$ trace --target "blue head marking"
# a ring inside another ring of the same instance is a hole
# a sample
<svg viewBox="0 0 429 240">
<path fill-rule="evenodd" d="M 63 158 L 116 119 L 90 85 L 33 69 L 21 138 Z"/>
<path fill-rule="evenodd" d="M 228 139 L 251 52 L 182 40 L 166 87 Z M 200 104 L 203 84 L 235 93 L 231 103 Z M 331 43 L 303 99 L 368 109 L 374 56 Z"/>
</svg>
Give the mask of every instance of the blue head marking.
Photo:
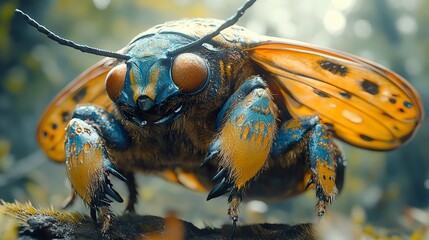
<svg viewBox="0 0 429 240">
<path fill-rule="evenodd" d="M 180 89 L 174 83 L 171 76 L 172 58 L 165 55 L 169 48 L 170 49 L 183 44 L 184 39 L 180 37 L 180 41 L 174 38 L 169 34 L 156 34 L 141 38 L 133 42 L 127 53 L 133 57 L 127 61 L 127 72 L 123 90 L 118 100 L 120 103 L 135 107 L 137 99 L 141 96 L 145 96 L 152 100 L 155 104 L 162 104 L 170 98 L 180 94 Z"/>
<path fill-rule="evenodd" d="M 165 34 L 161 34 L 147 35 L 133 42 L 126 53 L 132 57 L 126 63 L 126 72 L 122 90 L 115 101 L 118 106 L 123 106 L 119 109 L 127 118 L 142 126 L 150 122 L 157 124 L 170 122 L 180 117 L 184 110 L 182 103 L 177 96 L 182 95 L 182 91 L 174 82 L 172 78 L 172 65 L 175 56 L 167 56 L 168 50 L 185 44 L 191 40 L 180 35 L 163 33 Z"/>
<path fill-rule="evenodd" d="M 123 90 L 118 100 L 119 102 L 124 103 L 130 106 L 136 106 L 137 99 L 142 96 L 148 97 L 150 99 L 156 104 L 161 104 L 170 98 L 180 94 L 180 89 L 173 83 L 171 76 L 171 59 L 152 56 L 154 57 L 149 57 L 140 59 L 132 58 L 127 63 L 127 72 Z"/>
</svg>

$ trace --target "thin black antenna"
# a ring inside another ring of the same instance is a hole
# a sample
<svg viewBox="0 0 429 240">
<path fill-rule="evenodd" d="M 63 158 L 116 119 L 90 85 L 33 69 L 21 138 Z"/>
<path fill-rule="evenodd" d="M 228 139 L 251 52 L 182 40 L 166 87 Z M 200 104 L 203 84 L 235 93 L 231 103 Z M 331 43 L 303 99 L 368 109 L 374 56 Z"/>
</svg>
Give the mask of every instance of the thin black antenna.
<svg viewBox="0 0 429 240">
<path fill-rule="evenodd" d="M 239 8 L 235 15 L 229 18 L 214 31 L 197 40 L 177 49 L 168 52 L 166 56 L 174 56 L 180 53 L 182 53 L 190 49 L 203 44 L 204 43 L 218 35 L 223 30 L 233 25 L 239 20 L 246 10 L 252 6 L 256 1 L 257 0 L 248 0 L 243 6 Z"/>
<path fill-rule="evenodd" d="M 52 32 L 42 25 L 37 22 L 28 15 L 19 9 L 15 9 L 15 13 L 20 14 L 24 18 L 26 22 L 51 39 L 62 45 L 68 46 L 81 51 L 84 52 L 96 55 L 108 57 L 125 60 L 130 60 L 131 56 L 110 51 L 96 48 L 85 45 L 78 44 L 70 40 L 61 37 Z"/>
</svg>

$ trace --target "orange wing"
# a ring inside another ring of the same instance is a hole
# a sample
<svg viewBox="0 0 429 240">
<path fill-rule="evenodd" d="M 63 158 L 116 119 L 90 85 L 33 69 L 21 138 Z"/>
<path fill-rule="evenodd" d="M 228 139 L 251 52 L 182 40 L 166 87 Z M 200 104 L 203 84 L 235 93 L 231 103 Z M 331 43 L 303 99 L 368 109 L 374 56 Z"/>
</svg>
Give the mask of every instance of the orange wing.
<svg viewBox="0 0 429 240">
<path fill-rule="evenodd" d="M 249 57 L 269 73 L 267 77 L 269 86 L 275 94 L 277 103 L 286 108 L 292 116 L 297 117 L 312 115 L 318 115 L 323 123 L 332 130 L 336 137 L 358 147 L 374 150 L 388 150 L 397 148 L 406 142 L 415 132 L 423 118 L 423 111 L 420 99 L 416 91 L 400 76 L 384 68 L 369 61 L 343 53 L 313 47 L 291 42 L 269 42 L 265 43 L 257 43 L 245 50 L 249 52 Z"/>
<path fill-rule="evenodd" d="M 108 109 L 112 103 L 105 91 L 105 86 L 104 82 L 107 74 L 116 63 L 117 60 L 109 58 L 105 58 L 81 74 L 64 89 L 60 92 L 46 109 L 39 122 L 36 134 L 37 139 L 40 146 L 51 159 L 62 163 L 65 159 L 64 145 L 65 135 L 65 129 L 70 119 L 71 115 L 77 104 L 90 103 L 99 105 Z"/>
</svg>

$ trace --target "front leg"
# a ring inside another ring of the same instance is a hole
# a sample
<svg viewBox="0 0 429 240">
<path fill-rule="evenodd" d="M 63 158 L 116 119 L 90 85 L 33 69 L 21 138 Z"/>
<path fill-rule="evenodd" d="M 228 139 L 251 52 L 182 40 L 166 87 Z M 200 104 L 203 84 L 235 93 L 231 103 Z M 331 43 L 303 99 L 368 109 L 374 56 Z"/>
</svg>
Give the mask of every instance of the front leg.
<svg viewBox="0 0 429 240">
<path fill-rule="evenodd" d="M 99 211 L 104 218 L 103 231 L 107 230 L 112 216 L 109 206 L 112 201 L 108 196 L 119 202 L 123 201 L 120 195 L 113 189 L 110 181 L 107 175 L 112 174 L 124 181 L 127 180 L 116 169 L 111 162 L 106 148 L 106 144 L 115 149 L 125 150 L 130 144 L 130 139 L 120 122 L 116 120 L 112 114 L 101 108 L 90 105 L 82 105 L 77 107 L 67 127 L 65 144 L 67 173 L 74 191 L 91 207 L 91 217 L 96 221 L 96 212 Z"/>
<path fill-rule="evenodd" d="M 220 181 L 209 194 L 207 200 L 214 198 L 228 192 L 230 193 L 229 201 L 230 205 L 228 213 L 235 223 L 238 217 L 238 206 L 241 201 L 241 193 L 246 184 L 258 174 L 264 166 L 269 155 L 271 146 L 276 132 L 276 127 L 277 109 L 273 101 L 271 94 L 266 85 L 261 78 L 257 76 L 253 76 L 244 83 L 241 86 L 230 98 L 223 107 L 218 115 L 217 122 L 219 129 L 219 133 L 217 137 L 210 146 L 208 155 L 203 164 L 217 156 L 221 159 L 219 163 L 220 169 L 213 179 L 216 181 Z"/>
</svg>

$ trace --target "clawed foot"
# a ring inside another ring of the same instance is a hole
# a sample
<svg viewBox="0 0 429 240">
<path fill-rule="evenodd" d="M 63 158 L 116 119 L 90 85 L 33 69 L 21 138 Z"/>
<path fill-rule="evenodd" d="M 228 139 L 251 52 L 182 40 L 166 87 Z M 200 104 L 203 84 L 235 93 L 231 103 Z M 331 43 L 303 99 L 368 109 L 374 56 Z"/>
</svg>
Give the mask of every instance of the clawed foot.
<svg viewBox="0 0 429 240">
<path fill-rule="evenodd" d="M 103 165 L 104 167 L 104 173 L 100 173 L 99 180 L 97 186 L 92 186 L 93 190 L 93 195 L 91 199 L 90 206 L 90 214 L 95 223 L 97 223 L 97 211 L 102 219 L 102 223 L 101 230 L 102 234 L 106 234 L 110 228 L 114 217 L 114 215 L 110 209 L 110 205 L 114 200 L 122 204 L 123 200 L 119 193 L 114 189 L 109 177 L 110 174 L 125 182 L 128 180 L 125 177 L 119 173 L 109 161 L 105 160 Z"/>
<path fill-rule="evenodd" d="M 232 239 L 235 233 L 239 214 L 239 204 L 241 203 L 242 199 L 241 193 L 235 185 L 234 181 L 230 178 L 230 174 L 228 170 L 224 168 L 220 168 L 213 178 L 212 177 L 212 182 L 218 182 L 212 189 L 208 195 L 206 200 L 209 200 L 218 197 L 227 193 L 229 193 L 228 201 L 229 203 L 228 214 L 232 221 Z M 201 167 L 205 165 L 213 159 L 214 159 L 218 152 L 216 151 L 211 151 L 203 161 Z"/>
<path fill-rule="evenodd" d="M 319 199 L 316 205 L 316 210 L 319 217 L 322 217 L 326 211 L 328 204 L 332 204 L 338 191 L 336 184 L 336 173 L 334 167 L 329 165 L 324 162 L 318 162 L 315 168 L 311 170 L 312 172 L 312 176 L 306 185 L 306 189 L 313 185 L 316 191 L 316 195 Z"/>
<path fill-rule="evenodd" d="M 106 196 L 108 196 L 120 203 L 124 202 L 123 201 L 122 197 L 113 189 L 113 185 L 110 181 L 109 176 L 109 174 L 111 174 L 118 178 L 126 183 L 127 179 L 118 172 L 116 170 L 112 164 L 107 160 L 105 160 L 103 166 L 104 164 L 104 173 L 102 177 L 103 178 L 99 183 L 99 184 L 98 188 L 94 189 L 95 191 L 95 195 L 91 203 L 92 205 L 101 206 L 109 206 L 113 201 Z"/>
<path fill-rule="evenodd" d="M 207 201 L 214 198 L 218 197 L 226 193 L 231 191 L 234 185 L 234 181 L 230 178 L 230 174 L 228 170 L 222 167 L 221 167 L 212 179 L 211 181 L 213 182 L 217 182 L 217 183 L 212 189 L 208 195 L 207 197 Z M 220 141 L 216 141 L 209 147 L 209 151 L 206 157 L 202 162 L 200 166 L 200 167 L 204 167 L 205 166 L 210 162 L 217 157 L 220 151 Z"/>
<path fill-rule="evenodd" d="M 224 168 L 220 168 L 211 181 L 214 182 L 218 182 L 213 188 L 210 192 L 207 197 L 207 201 L 214 198 L 218 197 L 232 190 L 232 186 L 234 186 L 234 182 L 230 179 L 229 175 L 230 175 L 228 170 Z M 220 151 L 220 141 L 218 140 L 213 142 L 209 148 L 208 154 L 201 164 L 200 167 L 204 167 L 205 166 L 215 159 L 219 155 Z"/>
<path fill-rule="evenodd" d="M 234 238 L 235 233 L 238 219 L 239 215 L 239 206 L 242 200 L 241 193 L 235 185 L 233 180 L 228 179 L 228 171 L 222 168 L 216 173 L 217 174 L 213 177 L 212 181 L 221 181 L 215 185 L 207 197 L 207 200 L 220 196 L 226 193 L 229 193 L 228 201 L 229 205 L 228 210 L 228 214 L 232 222 L 232 238 Z"/>
<path fill-rule="evenodd" d="M 225 169 L 221 168 L 212 179 L 213 182 L 218 182 L 212 189 L 208 195 L 207 197 L 207 201 L 211 199 L 216 198 L 229 192 L 233 189 L 234 185 L 234 184 L 233 180 L 229 179 L 228 176 L 227 172 Z"/>
</svg>

